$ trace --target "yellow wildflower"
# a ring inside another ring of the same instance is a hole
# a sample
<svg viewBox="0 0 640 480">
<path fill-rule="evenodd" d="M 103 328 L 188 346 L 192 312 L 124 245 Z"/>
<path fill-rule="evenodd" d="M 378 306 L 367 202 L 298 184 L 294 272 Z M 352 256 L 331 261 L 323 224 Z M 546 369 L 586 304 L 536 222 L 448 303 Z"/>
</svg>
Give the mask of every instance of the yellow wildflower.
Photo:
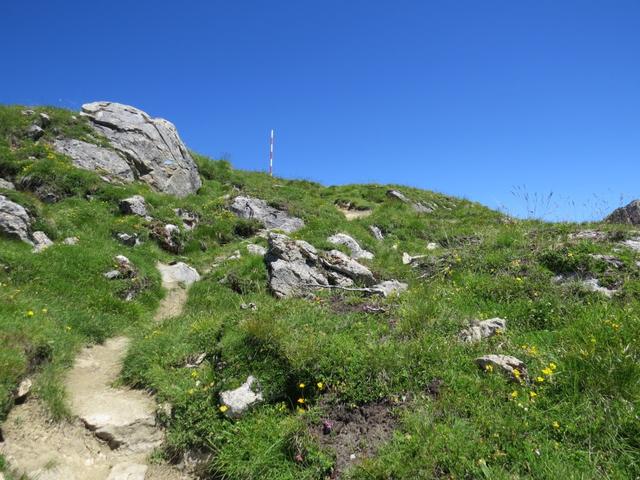
<svg viewBox="0 0 640 480">
<path fill-rule="evenodd" d="M 192 389 L 189 389 L 187 393 L 190 395 L 193 395 L 195 393 L 195 389 L 191 388 Z"/>
<path fill-rule="evenodd" d="M 556 370 L 557 366 L 555 363 L 551 362 L 549 365 L 549 367 L 552 371 L 555 370 Z"/>
<path fill-rule="evenodd" d="M 513 398 L 517 398 L 519 394 L 518 391 L 512 391 L 510 395 L 512 399 Z"/>
<path fill-rule="evenodd" d="M 543 374 L 548 376 L 553 374 L 553 372 L 551 368 L 548 367 L 542 370 L 542 372 Z"/>
<path fill-rule="evenodd" d="M 305 388 L 305 384 L 303 383 L 301 383 L 298 385 L 301 389 Z"/>
<path fill-rule="evenodd" d="M 323 382 L 317 382 L 317 384 L 316 384 L 318 389 L 321 390 L 325 387 L 324 386 Z"/>
<path fill-rule="evenodd" d="M 555 421 L 552 423 L 552 427 L 555 429 L 559 429 L 560 427 L 560 425 L 558 421 Z"/>
<path fill-rule="evenodd" d="M 535 378 L 538 383 L 543 383 L 544 381 L 544 377 L 540 376 L 539 376 Z"/>
<path fill-rule="evenodd" d="M 520 379 L 521 378 L 521 374 L 519 370 L 516 368 L 514 369 L 513 370 L 513 374 L 516 379 Z"/>
<path fill-rule="evenodd" d="M 225 405 L 221 405 L 219 408 L 219 410 L 223 413 L 225 413 L 228 409 L 229 408 Z"/>
<path fill-rule="evenodd" d="M 534 391 L 530 391 L 529 394 L 531 399 L 532 399 L 538 396 L 538 394 Z"/>
<path fill-rule="evenodd" d="M 29 310 L 26 312 L 26 316 L 29 317 L 33 317 L 34 315 L 34 314 L 33 310 Z"/>
<path fill-rule="evenodd" d="M 306 403 L 305 402 L 305 399 L 303 398 L 298 398 L 297 401 L 297 403 L 302 404 Z"/>
<path fill-rule="evenodd" d="M 42 310 L 42 314 L 43 312 L 44 314 L 48 313 L 48 309 L 46 308 L 42 308 L 41 312 Z"/>
<path fill-rule="evenodd" d="M 487 364 L 485 367 L 485 370 L 488 372 L 493 372 L 493 366 L 491 364 Z"/>
</svg>

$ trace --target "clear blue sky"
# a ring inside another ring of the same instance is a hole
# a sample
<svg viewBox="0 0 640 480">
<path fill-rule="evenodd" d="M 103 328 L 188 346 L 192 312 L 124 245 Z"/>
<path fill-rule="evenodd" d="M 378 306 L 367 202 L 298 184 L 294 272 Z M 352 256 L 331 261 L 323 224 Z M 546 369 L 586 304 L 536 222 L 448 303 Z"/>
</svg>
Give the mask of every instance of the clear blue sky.
<svg viewBox="0 0 640 480">
<path fill-rule="evenodd" d="M 3 70 L 0 74 L 0 103 L 49 104 L 78 109 L 83 102 L 109 100 L 130 104 L 174 122 L 189 148 L 215 157 L 227 152 L 236 168 L 266 169 L 269 128 L 276 128 L 276 173 L 287 178 L 306 178 L 329 184 L 360 182 L 401 183 L 461 196 L 523 215 L 525 202 L 510 192 L 519 185 L 531 195 L 555 194 L 546 218 L 583 219 L 593 217 L 625 200 L 640 197 L 640 2 L 636 0 L 374 1 L 259 1 L 35 0 L 2 2 L 0 40 Z"/>
</svg>

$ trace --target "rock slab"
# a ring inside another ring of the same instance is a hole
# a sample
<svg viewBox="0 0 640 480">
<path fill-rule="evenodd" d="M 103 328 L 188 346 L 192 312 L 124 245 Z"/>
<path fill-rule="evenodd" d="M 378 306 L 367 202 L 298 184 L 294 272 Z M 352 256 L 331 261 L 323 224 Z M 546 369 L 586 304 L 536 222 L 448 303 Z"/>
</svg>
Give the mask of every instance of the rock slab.
<svg viewBox="0 0 640 480">
<path fill-rule="evenodd" d="M 482 339 L 491 337 L 506 330 L 506 320 L 497 317 L 482 321 L 475 321 L 467 328 L 461 331 L 459 335 L 461 341 L 471 343 L 481 341 Z"/>
<path fill-rule="evenodd" d="M 278 229 L 288 233 L 294 232 L 304 227 L 304 223 L 302 219 L 291 216 L 287 213 L 270 206 L 263 200 L 256 198 L 245 196 L 238 196 L 233 199 L 229 209 L 240 218 L 257 220 L 263 224 L 267 229 L 272 230 Z"/>
<path fill-rule="evenodd" d="M 30 238 L 31 219 L 24 207 L 8 199 L 8 198 L 0 194 L 0 232 L 10 237 L 16 238 L 24 242 L 32 245 L 33 243 Z"/>
<path fill-rule="evenodd" d="M 134 181 L 136 177 L 132 168 L 120 154 L 113 150 L 83 141 L 74 139 L 61 138 L 54 141 L 53 146 L 56 151 L 71 158 L 73 164 L 78 168 L 104 173 L 108 176 L 116 178 L 126 183 L 130 183 Z"/>
<path fill-rule="evenodd" d="M 627 224 L 640 225 L 640 200 L 634 200 L 627 205 L 619 208 L 613 211 L 604 221 L 610 223 L 622 223 Z"/>
<path fill-rule="evenodd" d="M 329 237 L 328 237 L 327 241 L 335 245 L 345 245 L 351 252 L 351 257 L 356 260 L 363 259 L 373 259 L 374 257 L 373 253 L 363 249 L 357 241 L 352 237 L 346 234 L 342 233 L 338 233 Z"/>
<path fill-rule="evenodd" d="M 259 391 L 255 392 L 252 388 L 256 380 L 253 376 L 249 376 L 245 382 L 241 386 L 236 389 L 221 392 L 220 397 L 222 405 L 226 407 L 225 414 L 230 417 L 235 418 L 239 417 L 243 413 L 250 407 L 263 399 L 262 393 Z"/>
<path fill-rule="evenodd" d="M 106 138 L 114 149 L 125 159 L 135 177 L 149 184 L 158 191 L 183 197 L 196 192 L 202 186 L 197 167 L 173 124 L 163 118 L 153 118 L 143 111 L 134 107 L 113 102 L 94 102 L 82 105 L 82 115 L 88 118 L 90 124 L 95 131 Z"/>
</svg>

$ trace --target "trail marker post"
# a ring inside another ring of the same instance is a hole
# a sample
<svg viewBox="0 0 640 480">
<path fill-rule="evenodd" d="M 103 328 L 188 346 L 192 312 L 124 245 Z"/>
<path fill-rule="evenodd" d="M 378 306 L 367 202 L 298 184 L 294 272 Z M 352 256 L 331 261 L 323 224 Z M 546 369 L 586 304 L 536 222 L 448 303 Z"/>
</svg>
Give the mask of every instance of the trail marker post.
<svg viewBox="0 0 640 480">
<path fill-rule="evenodd" d="M 269 162 L 269 175 L 273 177 L 273 158 L 274 138 L 274 131 L 275 130 L 271 129 L 270 134 L 270 141 Z"/>
</svg>

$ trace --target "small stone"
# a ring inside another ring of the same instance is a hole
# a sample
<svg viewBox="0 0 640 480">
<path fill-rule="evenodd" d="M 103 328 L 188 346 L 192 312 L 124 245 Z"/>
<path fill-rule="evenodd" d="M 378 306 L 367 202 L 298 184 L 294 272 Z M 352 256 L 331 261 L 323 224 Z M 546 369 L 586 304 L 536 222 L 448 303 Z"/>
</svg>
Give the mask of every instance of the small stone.
<svg viewBox="0 0 640 480">
<path fill-rule="evenodd" d="M 15 399 L 15 403 L 21 403 L 25 401 L 31 390 L 33 383 L 31 379 L 25 378 L 20 383 L 16 392 Z"/>
<path fill-rule="evenodd" d="M 220 393 L 221 404 L 228 408 L 224 412 L 228 417 L 235 418 L 240 416 L 251 406 L 258 402 L 264 400 L 261 392 L 254 392 L 252 389 L 252 385 L 257 381 L 253 376 L 249 376 L 246 381 L 237 389 L 225 391 Z"/>
<path fill-rule="evenodd" d="M 200 280 L 200 276 L 197 270 L 183 262 L 177 262 L 168 266 L 158 262 L 157 267 L 161 274 L 163 284 L 181 283 L 188 286 Z"/>
<path fill-rule="evenodd" d="M 384 297 L 388 297 L 392 295 L 397 295 L 407 290 L 408 288 L 408 284 L 395 280 L 389 280 L 380 283 L 371 287 L 372 291 Z"/>
<path fill-rule="evenodd" d="M 428 250 L 432 251 L 437 249 L 440 246 L 437 243 L 431 242 L 427 244 L 427 250 Z"/>
<path fill-rule="evenodd" d="M 33 253 L 39 253 L 43 251 L 53 245 L 53 243 L 45 233 L 41 231 L 33 232 L 32 237 L 34 242 L 34 246 Z"/>
<path fill-rule="evenodd" d="M 74 236 L 75 237 L 67 237 L 63 240 L 63 244 L 71 246 L 76 245 L 79 243 L 79 238 Z"/>
<path fill-rule="evenodd" d="M 140 216 L 145 217 L 147 213 L 145 198 L 139 195 L 134 195 L 134 196 L 127 198 L 120 201 L 119 206 L 121 213 L 126 214 L 131 214 Z"/>
<path fill-rule="evenodd" d="M 49 115 L 45 113 L 41 112 L 40 114 L 39 112 L 39 119 L 40 125 L 42 128 L 46 128 L 51 123 L 51 119 Z"/>
<path fill-rule="evenodd" d="M 461 341 L 471 343 L 479 341 L 485 338 L 491 337 L 506 330 L 506 320 L 498 318 L 493 318 L 482 321 L 474 321 L 469 328 L 462 330 L 459 335 Z"/>
<path fill-rule="evenodd" d="M 475 359 L 475 362 L 478 367 L 484 371 L 500 370 L 504 374 L 512 381 L 517 382 L 526 381 L 528 377 L 526 366 L 522 361 L 513 356 L 496 354 L 490 354 Z"/>
<path fill-rule="evenodd" d="M 202 364 L 205 359 L 207 355 L 206 351 L 201 353 L 196 355 L 194 355 L 190 356 L 187 360 L 185 364 L 186 369 L 187 368 L 195 368 Z"/>
<path fill-rule="evenodd" d="M 44 135 L 44 131 L 40 126 L 33 124 L 27 130 L 27 135 L 33 140 L 37 140 L 43 136 Z"/>
<path fill-rule="evenodd" d="M 112 270 L 103 274 L 104 277 L 110 280 L 115 279 L 120 277 L 120 272 L 117 270 Z"/>
<path fill-rule="evenodd" d="M 35 111 L 31 109 L 24 109 L 26 110 L 22 110 L 21 113 L 24 116 L 30 116 L 35 115 Z"/>
<path fill-rule="evenodd" d="M 266 254 L 267 250 L 266 248 L 260 245 L 254 244 L 247 244 L 246 248 L 249 254 L 259 256 L 263 256 Z"/>
<path fill-rule="evenodd" d="M 135 246 L 140 244 L 140 242 L 137 234 L 130 234 L 123 232 L 118 232 L 113 235 L 121 244 L 128 246 Z"/>
<path fill-rule="evenodd" d="M 384 240 L 384 236 L 380 228 L 374 225 L 369 225 L 369 229 L 373 236 L 376 240 L 380 241 Z"/>
<path fill-rule="evenodd" d="M 180 208 L 174 209 L 174 213 L 182 220 L 183 226 L 186 230 L 192 230 L 198 225 L 199 221 L 199 216 L 194 213 Z"/>
<path fill-rule="evenodd" d="M 239 307 L 243 310 L 250 310 L 254 311 L 257 310 L 257 306 L 255 303 L 251 302 L 249 303 L 242 303 Z"/>
<path fill-rule="evenodd" d="M 241 254 L 239 250 L 235 250 L 231 255 L 226 258 L 226 260 L 236 260 L 241 259 Z"/>
</svg>

